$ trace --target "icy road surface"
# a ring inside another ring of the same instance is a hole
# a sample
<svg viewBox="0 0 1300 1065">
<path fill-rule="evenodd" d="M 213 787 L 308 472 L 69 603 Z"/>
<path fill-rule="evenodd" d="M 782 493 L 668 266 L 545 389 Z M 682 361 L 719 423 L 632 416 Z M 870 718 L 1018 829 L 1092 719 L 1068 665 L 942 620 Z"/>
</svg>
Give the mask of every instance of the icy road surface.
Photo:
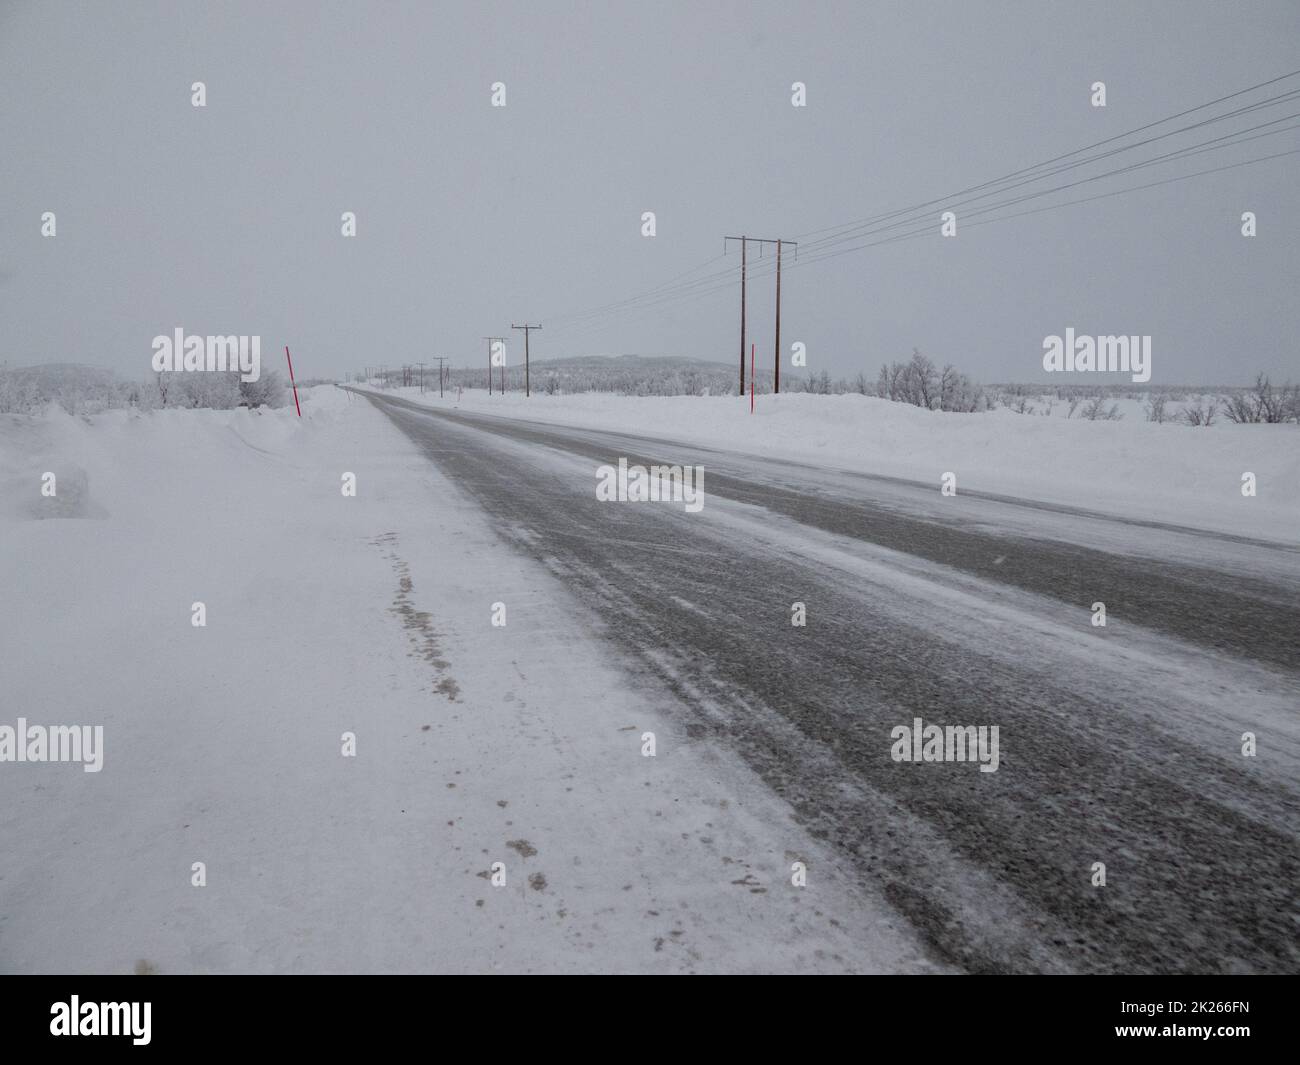
<svg viewBox="0 0 1300 1065">
<path fill-rule="evenodd" d="M 860 883 L 877 888 L 917 932 L 935 961 L 970 971 L 1189 972 L 1294 972 L 1300 964 L 1296 933 L 1300 760 L 1300 550 L 1298 546 L 967 493 L 944 499 L 934 485 L 849 474 L 664 441 L 426 407 L 398 398 L 369 396 L 492 521 L 499 535 L 553 572 L 604 624 L 604 635 L 625 659 L 630 687 L 670 689 L 685 733 L 733 751 L 758 773 Z M 917 719 L 941 725 L 998 725 L 1001 746 L 998 772 L 980 773 L 974 764 L 894 762 L 890 729 Z M 597 466 L 627 462 L 704 465 L 705 506 L 693 515 L 679 503 L 609 503 L 596 499 Z M 790 625 L 794 602 L 806 603 L 807 627 Z M 1107 627 L 1091 625 L 1094 602 L 1106 603 Z M 1241 754 L 1246 732 L 1256 735 L 1257 757 Z M 1098 862 L 1105 865 L 1105 887 L 1092 885 Z"/>
</svg>

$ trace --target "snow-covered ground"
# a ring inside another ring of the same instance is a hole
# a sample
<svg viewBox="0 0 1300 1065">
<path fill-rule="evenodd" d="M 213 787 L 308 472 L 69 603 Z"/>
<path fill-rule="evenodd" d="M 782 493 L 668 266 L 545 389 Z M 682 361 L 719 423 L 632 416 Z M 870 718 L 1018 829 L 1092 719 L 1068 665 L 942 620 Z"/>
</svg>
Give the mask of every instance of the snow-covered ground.
<svg viewBox="0 0 1300 1065">
<path fill-rule="evenodd" d="M 90 418 L 0 416 L 0 647 L 4 647 L 4 723 L 103 725 L 103 771 L 56 763 L 0 763 L 0 972 L 626 971 L 914 970 L 928 967 L 905 925 L 835 865 L 756 778 L 705 743 L 686 743 L 659 696 L 638 696 L 613 649 L 591 633 L 592 621 L 549 572 L 507 551 L 485 518 L 366 400 L 327 386 L 305 392 L 301 421 L 288 410 L 110 412 Z M 56 499 L 40 497 L 42 473 L 57 473 Z M 793 862 L 808 863 L 808 887 L 791 886 Z M 656 733 L 657 756 L 642 757 L 643 732 Z M 506 627 L 490 625 L 494 602 L 507 605 Z M 343 473 L 357 474 L 356 498 L 342 496 Z M 206 887 L 192 886 L 194 862 L 206 863 Z M 205 603 L 206 627 L 192 626 L 193 603 Z M 488 879 L 494 862 L 504 863 L 505 887 Z M 356 757 L 341 755 L 346 732 L 356 735 Z"/>
<path fill-rule="evenodd" d="M 965 488 L 1292 543 L 1300 541 L 1300 425 L 1216 425 L 1208 429 L 1135 420 L 1097 421 L 1023 415 L 1004 409 L 974 414 L 933 412 L 868 396 L 789 394 L 758 397 L 753 416 L 746 397 L 634 397 L 606 394 L 545 395 L 495 394 L 477 388 L 444 397 L 406 387 L 390 391 L 414 401 L 552 423 L 667 438 L 755 454 L 934 483 L 937 492 L 943 472 L 956 473 L 958 492 Z M 1256 496 L 1242 495 L 1243 474 L 1255 474 Z"/>
<path fill-rule="evenodd" d="M 1025 410 L 1019 410 L 1020 397 L 1009 394 L 1000 395 L 1000 405 L 1019 416 L 1030 416 L 1077 420 L 1086 420 L 1085 412 L 1090 405 L 1093 397 L 1086 394 L 1073 403 L 1053 393 L 1041 393 L 1024 397 Z M 1167 398 L 1165 406 L 1165 423 L 1176 423 L 1184 411 L 1199 405 L 1203 410 L 1213 401 L 1216 405 L 1216 415 L 1210 429 L 1231 429 L 1232 425 L 1222 414 L 1224 390 L 1212 390 L 1207 392 L 1178 393 L 1181 398 Z M 1108 396 L 1102 406 L 1102 417 L 1113 409 L 1117 420 L 1132 422 L 1146 422 L 1149 398 L 1140 398 L 1130 395 L 1119 394 Z"/>
</svg>

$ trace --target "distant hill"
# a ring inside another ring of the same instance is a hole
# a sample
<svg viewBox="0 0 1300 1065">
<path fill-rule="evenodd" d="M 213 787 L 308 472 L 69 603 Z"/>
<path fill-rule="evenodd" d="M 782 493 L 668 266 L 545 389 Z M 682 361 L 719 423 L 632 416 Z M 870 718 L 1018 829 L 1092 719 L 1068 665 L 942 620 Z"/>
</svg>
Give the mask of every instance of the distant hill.
<svg viewBox="0 0 1300 1065">
<path fill-rule="evenodd" d="M 531 388 L 538 392 L 610 392 L 634 395 L 689 395 L 724 394 L 735 389 L 735 370 L 728 364 L 689 357 L 626 354 L 622 355 L 598 355 L 531 360 Z M 524 368 L 519 344 L 510 348 L 510 362 L 506 369 L 507 387 L 515 391 L 524 387 Z M 485 387 L 485 372 L 475 368 L 453 370 L 452 382 L 473 387 Z M 499 372 L 493 379 L 499 382 Z"/>
<path fill-rule="evenodd" d="M 534 359 L 533 364 L 548 370 L 570 370 L 577 371 L 590 370 L 623 371 L 638 373 L 665 370 L 707 372 L 730 371 L 731 364 L 682 356 L 622 354 L 618 355 L 595 355 L 549 359 Z"/>
<path fill-rule="evenodd" d="M 109 369 L 74 363 L 50 363 L 30 366 L 9 368 L 0 366 L 0 373 L 12 380 L 25 385 L 30 384 L 38 386 L 52 394 L 72 386 L 103 386 L 118 383 L 122 380 L 115 372 Z"/>
</svg>

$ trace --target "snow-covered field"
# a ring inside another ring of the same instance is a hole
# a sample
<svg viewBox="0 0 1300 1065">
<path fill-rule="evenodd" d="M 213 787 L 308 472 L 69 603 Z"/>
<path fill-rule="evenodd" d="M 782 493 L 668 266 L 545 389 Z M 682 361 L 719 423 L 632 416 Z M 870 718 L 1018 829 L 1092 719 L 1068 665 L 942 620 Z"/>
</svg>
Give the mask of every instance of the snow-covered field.
<svg viewBox="0 0 1300 1065">
<path fill-rule="evenodd" d="M 0 415 L 0 507 L 4 724 L 104 726 L 103 771 L 54 762 L 0 765 L 0 971 L 913 971 L 930 967 L 910 928 L 797 824 L 789 808 L 729 753 L 680 734 L 667 690 L 640 683 L 598 619 L 551 572 L 509 549 L 481 510 L 363 396 L 323 386 L 304 392 L 302 419 L 292 409 L 109 411 L 92 417 Z M 681 440 L 825 466 L 933 481 L 950 469 L 966 487 L 1295 541 L 1300 437 L 1293 425 L 1214 428 L 927 412 L 860 396 L 767 396 L 752 417 L 735 399 L 464 395 L 425 403 Z M 810 888 L 791 886 L 793 862 L 808 864 Z M 1257 475 L 1259 496 L 1241 497 L 1240 475 Z M 507 626 L 492 626 L 494 603 L 507 603 Z M 59 494 L 42 497 L 42 476 L 53 472 Z M 641 755 L 645 732 L 656 734 L 656 757 Z M 345 473 L 357 475 L 356 497 L 341 493 Z M 192 625 L 194 603 L 204 603 L 206 626 Z M 342 755 L 347 733 L 355 735 L 356 757 Z"/>
<path fill-rule="evenodd" d="M 327 386 L 304 393 L 302 420 L 290 409 L 23 416 L 0 415 L 0 571 L 5 723 L 103 725 L 103 770 L 91 774 L 70 763 L 0 765 L 0 972 L 630 971 L 911 970 L 927 967 L 906 928 L 831 861 L 748 771 L 699 742 L 684 745 L 658 696 L 638 695 L 614 651 L 592 637 L 583 610 L 546 571 L 506 551 L 486 519 L 366 400 Z M 791 887 L 791 864 L 808 863 L 810 887 Z M 60 496 L 40 497 L 42 473 L 56 472 Z M 491 627 L 492 603 L 508 603 L 507 626 Z M 656 733 L 657 757 L 641 756 L 644 732 Z M 343 473 L 357 474 L 356 498 L 340 493 Z M 191 625 L 193 603 L 205 604 L 206 627 Z M 192 885 L 194 862 L 206 864 L 206 887 Z M 356 735 L 356 757 L 341 755 L 346 732 Z M 504 863 L 505 887 L 488 879 L 495 862 Z"/>
<path fill-rule="evenodd" d="M 606 394 L 545 395 L 495 394 L 473 389 L 444 397 L 409 388 L 389 390 L 413 401 L 559 424 L 612 430 L 933 483 L 937 492 L 943 472 L 955 472 L 958 488 L 990 492 L 1285 542 L 1300 541 L 1300 425 L 1217 425 L 1208 429 L 1135 420 L 1103 421 L 1027 416 L 1003 409 L 975 414 L 936 412 L 866 396 L 789 394 L 758 397 L 754 415 L 739 397 L 635 397 Z M 1256 496 L 1241 494 L 1244 473 L 1255 474 Z"/>
</svg>

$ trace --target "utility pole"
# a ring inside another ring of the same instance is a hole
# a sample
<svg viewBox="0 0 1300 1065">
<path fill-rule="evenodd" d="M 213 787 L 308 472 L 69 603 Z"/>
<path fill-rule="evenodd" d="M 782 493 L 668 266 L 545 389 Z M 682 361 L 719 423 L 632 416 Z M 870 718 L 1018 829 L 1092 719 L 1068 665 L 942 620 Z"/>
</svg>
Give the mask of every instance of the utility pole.
<svg viewBox="0 0 1300 1065">
<path fill-rule="evenodd" d="M 777 249 L 776 282 L 776 312 L 775 391 L 779 393 L 780 333 L 780 287 L 781 253 L 783 245 L 798 247 L 796 242 L 765 238 L 740 237 L 724 237 L 724 250 L 728 241 L 739 240 L 742 248 L 741 271 L 740 391 L 742 398 L 745 390 L 745 368 L 744 351 L 746 336 L 746 311 L 747 243 L 754 242 L 760 246 L 760 255 L 764 244 L 775 244 Z"/>
<path fill-rule="evenodd" d="M 423 376 L 425 364 L 422 362 L 417 364 L 420 370 L 419 381 L 420 394 L 422 395 L 424 392 Z"/>
<path fill-rule="evenodd" d="M 533 325 L 526 324 L 522 326 L 517 326 L 512 323 L 512 329 L 517 330 L 521 330 L 525 332 L 525 373 L 526 397 L 530 395 L 529 376 L 529 342 L 530 332 L 535 329 L 539 331 L 542 327 L 541 324 Z"/>
<path fill-rule="evenodd" d="M 741 291 L 741 318 L 740 341 L 740 373 L 739 392 L 743 398 L 745 386 L 745 375 L 744 352 L 746 337 L 746 252 L 747 240 L 742 234 Z"/>
<path fill-rule="evenodd" d="M 435 357 L 439 363 L 439 375 L 440 397 L 441 399 L 443 395 L 444 367 L 446 361 L 447 361 L 446 357 Z"/>
<path fill-rule="evenodd" d="M 781 358 L 780 329 L 780 293 L 782 240 L 778 238 L 777 245 L 776 276 L 776 298 L 774 360 L 774 394 L 779 394 L 779 370 Z"/>
<path fill-rule="evenodd" d="M 505 338 L 501 337 L 490 337 L 484 337 L 488 344 L 488 374 L 489 394 L 492 395 L 492 346 L 493 342 L 500 342 L 503 346 L 503 353 L 504 349 Z M 502 378 L 502 386 L 501 391 L 504 392 L 504 359 L 503 357 Z"/>
</svg>

